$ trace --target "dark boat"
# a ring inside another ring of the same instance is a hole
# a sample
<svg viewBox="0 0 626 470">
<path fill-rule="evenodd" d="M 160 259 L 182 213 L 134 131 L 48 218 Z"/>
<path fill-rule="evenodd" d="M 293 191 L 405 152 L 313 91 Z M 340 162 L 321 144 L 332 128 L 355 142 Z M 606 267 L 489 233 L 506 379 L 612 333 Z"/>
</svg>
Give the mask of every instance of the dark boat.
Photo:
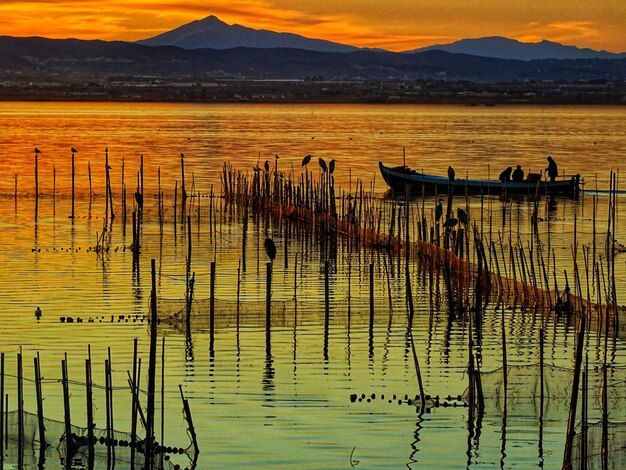
<svg viewBox="0 0 626 470">
<path fill-rule="evenodd" d="M 580 175 L 573 176 L 569 179 L 560 180 L 553 182 L 538 180 L 525 180 L 521 182 L 502 182 L 498 180 L 472 179 L 464 179 L 456 178 L 451 182 L 447 176 L 428 175 L 413 170 L 406 166 L 388 167 L 379 162 L 379 167 L 384 180 L 391 189 L 392 193 L 399 196 L 404 195 L 408 189 L 409 194 L 417 195 L 421 194 L 446 193 L 451 186 L 455 194 L 483 195 L 526 195 L 531 196 L 549 194 L 567 196 L 577 198 L 579 194 L 581 184 Z"/>
</svg>

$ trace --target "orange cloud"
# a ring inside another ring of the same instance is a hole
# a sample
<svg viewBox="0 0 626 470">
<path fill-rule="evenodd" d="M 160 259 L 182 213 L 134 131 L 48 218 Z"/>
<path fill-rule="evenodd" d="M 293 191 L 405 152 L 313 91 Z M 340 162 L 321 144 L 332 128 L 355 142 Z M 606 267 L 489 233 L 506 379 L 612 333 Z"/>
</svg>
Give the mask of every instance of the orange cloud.
<svg viewBox="0 0 626 470">
<path fill-rule="evenodd" d="M 545 39 L 569 45 L 593 44 L 600 43 L 602 36 L 599 26 L 595 23 L 587 21 L 557 21 L 544 24 L 534 22 L 528 25 L 531 31 L 514 37 L 523 42 L 538 42 Z"/>
<path fill-rule="evenodd" d="M 367 0 L 234 0 L 190 0 L 183 2 L 172 0 L 110 0 L 105 2 L 90 0 L 0 0 L 0 34 L 19 36 L 37 35 L 57 38 L 74 37 L 86 39 L 135 40 L 146 38 L 212 14 L 230 24 L 235 23 L 259 29 L 287 32 L 365 47 L 379 47 L 394 50 L 405 50 L 436 43 L 450 42 L 465 37 L 500 35 L 527 41 L 548 39 L 584 47 L 602 48 L 618 52 L 626 50 L 626 19 L 622 0 L 605 0 L 601 2 L 573 3 L 569 0 L 553 0 L 529 7 L 496 0 L 423 0 L 419 2 Z"/>
</svg>

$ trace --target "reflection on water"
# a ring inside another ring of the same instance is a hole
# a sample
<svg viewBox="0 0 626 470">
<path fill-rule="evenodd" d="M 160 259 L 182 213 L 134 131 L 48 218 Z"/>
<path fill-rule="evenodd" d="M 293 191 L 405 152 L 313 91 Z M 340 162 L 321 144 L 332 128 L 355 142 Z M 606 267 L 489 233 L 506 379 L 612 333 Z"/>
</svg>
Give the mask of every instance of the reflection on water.
<svg viewBox="0 0 626 470">
<path fill-rule="evenodd" d="M 483 172 L 485 150 L 499 168 L 512 155 L 526 166 L 543 164 L 543 149 L 563 145 L 562 157 L 582 151 L 591 139 L 599 143 L 598 172 L 623 150 L 623 111 L 599 108 L 585 113 L 576 108 L 432 108 L 347 106 L 281 107 L 78 105 L 70 109 L 54 104 L 3 104 L 3 143 L 1 191 L 6 197 L 0 208 L 0 283 L 3 329 L 1 352 L 5 353 L 10 410 L 15 408 L 15 354 L 22 345 L 26 377 L 31 377 L 30 358 L 40 352 L 46 417 L 63 420 L 60 362 L 67 351 L 73 404 L 72 421 L 85 426 L 84 361 L 90 344 L 95 384 L 104 384 L 104 365 L 110 346 L 116 428 L 128 432 L 132 405 L 126 370 L 132 370 L 133 338 L 138 338 L 139 355 L 143 358 L 141 387 L 145 389 L 148 346 L 147 316 L 150 287 L 150 259 L 156 259 L 161 337 L 165 337 L 164 441 L 184 448 L 189 444 L 180 412 L 179 383 L 189 401 L 200 445 L 198 468 L 272 467 L 341 468 L 353 464 L 365 468 L 558 467 L 562 457 L 568 404 L 555 399 L 538 409 L 514 401 L 515 390 L 508 391 L 505 415 L 501 403 L 487 403 L 485 415 L 475 416 L 464 406 L 431 406 L 421 414 L 406 399 L 419 393 L 410 341 L 403 260 L 370 248 L 358 249 L 340 240 L 333 244 L 301 226 L 289 224 L 287 244 L 282 223 L 249 216 L 246 230 L 239 214 L 206 197 L 193 204 L 191 231 L 173 209 L 174 181 L 180 177 L 179 152 L 185 152 L 187 177 L 204 196 L 219 186 L 219 172 L 224 159 L 247 169 L 279 152 L 281 168 L 298 173 L 302 154 L 332 153 L 337 160 L 337 185 L 354 190 L 357 177 L 372 179 L 377 159 L 398 159 L 403 144 L 428 158 L 434 172 L 454 159 L 455 166 Z M 451 310 L 443 276 L 412 258 L 410 268 L 415 310 L 411 325 L 425 391 L 434 397 L 457 397 L 467 389 L 469 311 Z M 504 336 L 510 366 L 526 366 L 539 362 L 539 328 L 546 319 L 545 363 L 572 367 L 576 328 L 573 321 L 546 311 L 491 306 L 483 313 L 475 350 L 483 373 L 501 368 Z M 578 200 L 540 200 L 539 225 L 551 272 L 553 263 L 571 272 L 574 230 L 581 248 L 597 237 L 599 250 L 606 217 L 606 197 L 599 197 L 596 233 L 590 196 Z M 104 226 L 103 156 L 98 143 L 109 146 L 114 172 L 114 206 L 121 205 L 121 156 L 126 155 L 126 185 L 134 189 L 140 151 L 145 153 L 146 196 L 138 269 L 133 269 L 132 232 L 119 214 L 106 234 L 108 250 L 98 254 L 94 250 Z M 533 202 L 470 199 L 467 204 L 470 216 L 503 252 L 529 248 Z M 278 255 L 273 265 L 271 331 L 265 327 L 265 255 L 262 245 L 268 235 L 276 241 Z M 189 325 L 176 314 L 184 307 L 188 235 L 192 237 L 195 310 Z M 29 156 L 14 158 L 36 145 L 45 150 L 40 164 L 42 192 L 35 219 Z M 73 221 L 64 152 L 71 145 L 78 147 L 78 197 Z M 584 345 L 592 368 L 601 363 L 603 340 L 592 331 Z M 610 343 L 611 375 L 619 379 L 625 354 L 621 338 Z M 160 226 L 155 191 L 158 166 L 166 193 L 164 226 Z M 96 423 L 106 423 L 104 390 L 95 387 Z M 209 319 L 211 264 L 216 262 L 214 328 Z M 51 198 L 48 156 L 57 167 L 57 196 Z M 36 411 L 35 388 L 25 385 L 25 408 Z M 624 262 L 617 256 L 618 299 L 623 296 Z M 414 202 L 433 220 L 435 199 Z M 85 164 L 91 160 L 95 197 L 90 199 Z M 19 174 L 20 197 L 11 204 L 15 172 Z M 576 161 L 571 168 L 584 174 L 589 161 Z M 612 419 L 624 419 L 624 407 L 611 409 Z M 370 310 L 369 285 L 373 274 L 375 303 Z M 326 265 L 328 269 L 328 310 L 324 299 Z M 590 405 L 590 417 L 597 420 L 600 408 Z M 561 287 L 565 284 L 562 269 L 554 276 Z M 352 402 L 352 393 L 367 399 Z M 587 136 L 576 131 L 585 125 Z"/>
</svg>

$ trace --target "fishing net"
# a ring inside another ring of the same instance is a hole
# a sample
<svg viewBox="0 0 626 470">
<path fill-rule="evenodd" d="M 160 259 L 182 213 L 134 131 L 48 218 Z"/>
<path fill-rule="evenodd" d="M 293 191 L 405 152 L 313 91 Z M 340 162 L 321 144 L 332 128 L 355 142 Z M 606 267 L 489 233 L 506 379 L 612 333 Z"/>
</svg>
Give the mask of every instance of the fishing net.
<svg viewBox="0 0 626 470">
<path fill-rule="evenodd" d="M 574 370 L 545 364 L 543 368 L 543 411 L 541 407 L 541 364 L 517 365 L 508 366 L 506 372 L 506 388 L 503 368 L 480 374 L 486 409 L 498 413 L 502 413 L 506 402 L 507 415 L 538 417 L 542 414 L 544 419 L 561 419 L 568 414 L 573 381 Z M 623 413 L 626 409 L 626 369 L 615 368 L 610 370 L 607 387 L 608 407 L 613 417 Z M 602 369 L 588 369 L 588 409 L 601 410 L 602 376 Z M 463 395 L 467 401 L 469 394 L 469 387 Z"/>
<path fill-rule="evenodd" d="M 265 326 L 266 302 L 261 300 L 236 300 L 214 299 L 214 321 L 216 326 L 220 328 L 233 328 L 238 325 L 247 327 L 260 328 Z M 279 328 L 286 327 L 292 327 L 299 318 L 323 320 L 325 313 L 324 300 L 300 300 L 288 299 L 276 300 L 272 299 L 270 305 L 272 326 Z M 185 299 L 158 299 L 157 313 L 160 324 L 165 325 L 177 330 L 184 330 L 187 319 L 187 307 Z M 210 321 L 211 299 L 192 300 L 189 320 L 195 329 L 208 329 Z M 368 308 L 362 308 L 368 305 L 369 299 L 352 297 L 349 302 L 354 309 L 351 319 L 354 325 L 367 324 L 370 318 L 362 312 L 369 312 Z M 336 313 L 339 308 L 343 313 L 347 308 L 347 299 L 333 299 L 331 310 Z"/>
<path fill-rule="evenodd" d="M 572 451 L 572 465 L 574 469 L 600 470 L 604 468 L 612 470 L 620 470 L 626 468 L 626 422 L 608 422 L 607 443 L 606 467 L 603 467 L 602 444 L 602 421 L 587 426 L 585 436 L 579 426 L 577 433 L 574 439 Z"/>
<path fill-rule="evenodd" d="M 94 468 L 106 468 L 109 458 L 122 468 L 130 468 L 132 435 L 128 433 L 119 431 L 94 428 L 93 433 L 96 440 L 94 447 Z M 23 468 L 36 468 L 39 457 L 40 442 L 38 416 L 22 410 L 22 454 Z M 58 458 L 62 463 L 65 459 L 67 442 L 64 422 L 47 418 L 43 418 L 45 430 L 45 439 L 49 446 L 45 449 L 45 457 L 48 462 L 53 462 Z M 11 411 L 4 414 L 5 448 L 5 462 L 19 462 L 19 411 Z M 73 449 L 72 468 L 87 468 L 88 458 L 87 428 L 71 425 L 72 442 Z M 175 465 L 170 458 L 170 454 L 184 454 L 190 462 L 195 458 L 193 445 L 189 444 L 186 448 L 165 448 L 163 470 L 175 470 Z M 144 460 L 144 454 L 136 450 L 134 458 L 136 468 L 143 468 Z M 160 455 L 156 455 L 155 460 L 160 462 Z"/>
</svg>

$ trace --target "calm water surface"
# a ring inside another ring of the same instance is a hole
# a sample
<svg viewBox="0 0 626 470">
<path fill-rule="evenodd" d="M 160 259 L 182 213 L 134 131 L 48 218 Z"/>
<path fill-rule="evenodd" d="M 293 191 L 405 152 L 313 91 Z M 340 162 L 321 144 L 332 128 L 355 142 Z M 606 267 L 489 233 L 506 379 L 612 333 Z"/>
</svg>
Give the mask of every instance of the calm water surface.
<svg viewBox="0 0 626 470">
<path fill-rule="evenodd" d="M 220 192 L 219 174 L 224 161 L 244 170 L 279 155 L 279 170 L 298 173 L 304 154 L 337 159 L 336 183 L 348 190 L 361 177 L 380 196 L 385 190 L 376 169 L 378 160 L 400 165 L 404 146 L 408 165 L 441 175 L 451 163 L 460 175 L 487 177 L 516 162 L 535 172 L 545 167 L 545 156 L 553 154 L 564 174 L 582 173 L 589 189 L 608 187 L 608 171 L 618 168 L 626 151 L 625 109 L 594 107 L 459 107 L 331 105 L 181 105 L 141 104 L 1 103 L 0 112 L 0 314 L 4 326 L 0 349 L 6 355 L 9 408 L 15 409 L 15 354 L 23 347 L 26 376 L 32 378 L 32 357 L 39 351 L 43 367 L 46 416 L 63 420 L 60 360 L 67 351 L 72 385 L 74 423 L 84 427 L 84 359 L 91 344 L 95 381 L 103 385 L 107 347 L 111 347 L 117 428 L 129 431 L 130 396 L 126 386 L 134 338 L 147 365 L 148 331 L 144 316 L 148 311 L 151 257 L 157 260 L 160 309 L 163 316 L 182 308 L 187 235 L 183 226 L 174 227 L 172 206 L 175 180 L 180 181 L 180 152 L 185 154 L 186 183 L 201 193 Z M 213 355 L 209 349 L 206 302 L 199 302 L 190 336 L 179 322 L 163 323 L 159 335 L 165 338 L 165 443 L 186 447 L 189 442 L 180 410 L 179 383 L 189 400 L 201 447 L 198 468 L 425 468 L 557 468 L 561 463 L 568 404 L 552 401 L 540 431 L 538 414 L 527 406 L 511 407 L 504 423 L 501 409 L 488 403 L 480 432 L 469 437 L 467 407 L 434 408 L 422 415 L 398 398 L 419 393 L 407 331 L 404 279 L 382 252 L 350 253 L 340 244 L 331 274 L 331 312 L 327 335 L 324 330 L 323 254 L 315 243 L 289 241 L 289 267 L 284 268 L 284 242 L 276 226 L 251 222 L 246 245 L 246 269 L 241 278 L 242 313 L 236 315 L 237 271 L 242 255 L 242 226 L 223 218 L 212 233 L 208 227 L 209 198 L 202 198 L 200 224 L 194 211 L 192 269 L 196 274 L 196 300 L 209 298 L 209 263 L 216 261 L 217 324 Z M 427 394 L 447 396 L 461 395 L 467 386 L 468 316 L 449 318 L 442 281 L 434 285 L 415 262 L 411 268 L 417 312 L 413 332 Z M 539 326 L 547 315 L 546 362 L 565 367 L 572 367 L 575 326 L 548 313 L 504 309 L 504 325 L 510 364 L 529 365 L 539 361 Z M 145 159 L 146 213 L 139 274 L 131 270 L 130 229 L 124 234 L 119 214 L 110 233 L 110 252 L 101 258 L 90 250 L 104 226 L 104 147 L 108 147 L 116 211 L 120 202 L 122 159 L 129 195 L 135 190 L 141 154 Z M 590 193 L 580 201 L 558 200 L 555 208 L 541 202 L 542 240 L 554 247 L 562 287 L 565 269 L 571 273 L 575 217 L 578 243 L 589 246 L 593 237 Z M 495 370 L 502 365 L 502 310 L 493 306 L 485 312 L 481 354 L 483 371 Z M 532 203 L 506 203 L 507 222 L 502 225 L 500 201 L 491 200 L 494 233 L 527 239 Z M 268 345 L 264 329 L 265 259 L 262 240 L 273 235 L 279 252 L 274 269 L 272 336 Z M 71 223 L 69 195 L 71 146 L 76 147 L 77 219 Z M 369 329 L 368 263 L 375 263 L 376 313 L 373 328 Z M 166 223 L 161 232 L 156 215 L 157 168 L 166 197 Z M 621 377 L 626 358 L 622 339 L 610 344 L 615 377 Z M 37 221 L 34 217 L 34 147 L 39 147 L 40 200 Z M 623 254 L 616 259 L 618 300 L 626 294 Z M 599 341 L 593 333 L 585 344 L 591 366 L 599 363 Z M 597 233 L 606 231 L 606 196 L 600 195 Z M 35 387 L 25 385 L 25 408 L 35 412 Z M 96 421 L 101 428 L 105 422 L 103 392 L 98 391 Z M 297 285 L 298 303 L 294 302 L 294 261 L 298 252 Z M 480 200 L 468 201 L 474 219 L 480 215 Z M 352 403 L 349 396 L 355 393 L 377 398 Z M 613 419 L 626 419 L 624 407 L 611 410 Z M 96 196 L 89 200 L 88 162 Z M 58 458 L 49 458 L 45 468 L 60 468 Z M 68 316 L 85 322 L 63 323 L 59 318 Z M 38 305 L 44 313 L 39 322 L 33 315 Z M 590 405 L 590 416 L 598 418 L 598 408 Z M 347 306 L 348 271 L 352 298 Z M 18 199 L 13 199 L 17 174 Z M 174 461 L 188 466 L 184 456 Z"/>
</svg>

